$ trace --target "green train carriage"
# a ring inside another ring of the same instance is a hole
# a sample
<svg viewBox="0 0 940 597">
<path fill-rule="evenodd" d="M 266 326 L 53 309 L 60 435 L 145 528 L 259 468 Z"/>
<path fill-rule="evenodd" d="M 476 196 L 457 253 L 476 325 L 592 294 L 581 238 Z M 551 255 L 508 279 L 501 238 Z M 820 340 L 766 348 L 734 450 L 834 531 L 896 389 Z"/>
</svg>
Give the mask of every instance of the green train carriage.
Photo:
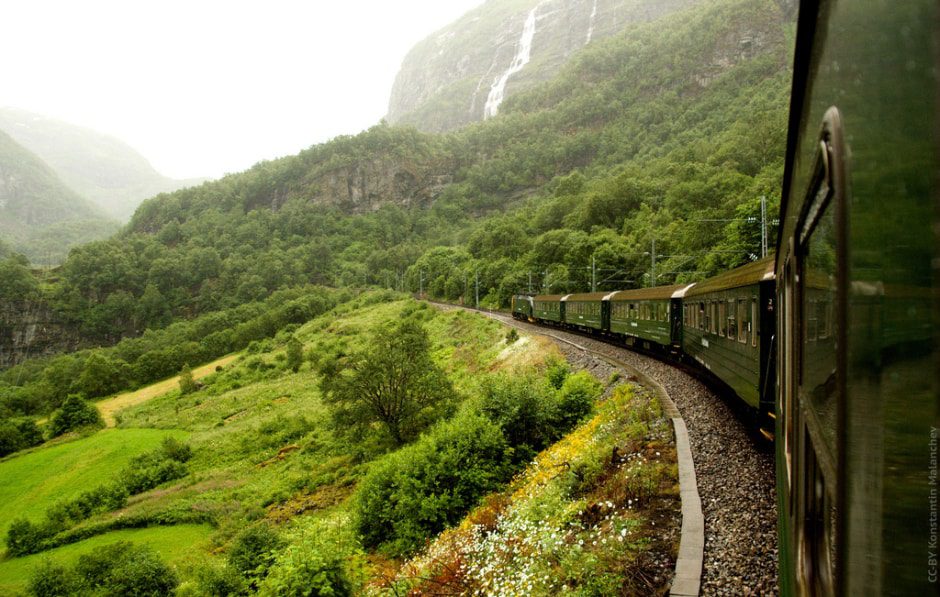
<svg viewBox="0 0 940 597">
<path fill-rule="evenodd" d="M 782 595 L 936 595 L 940 586 L 937 460 L 940 423 L 940 206 L 940 5 L 934 0 L 824 0 L 800 2 L 776 267 L 778 319 L 777 489 L 778 493 L 780 586 Z"/>
<path fill-rule="evenodd" d="M 765 258 L 695 284 L 682 293 L 682 351 L 732 389 L 754 412 L 767 437 L 772 434 L 774 406 L 773 347 L 772 342 L 775 326 L 773 305 L 774 289 L 774 258 Z"/>
<path fill-rule="evenodd" d="M 608 331 L 618 337 L 622 337 L 628 346 L 641 348 L 645 350 L 663 350 L 678 344 L 672 321 L 678 305 L 673 301 L 673 294 L 687 286 L 680 285 L 610 292 L 603 300 L 607 303 L 610 314 Z"/>
<path fill-rule="evenodd" d="M 608 330 L 609 313 L 603 301 L 608 292 L 569 294 L 559 300 L 564 306 L 564 316 L 563 320 L 567 325 L 590 331 Z"/>
</svg>

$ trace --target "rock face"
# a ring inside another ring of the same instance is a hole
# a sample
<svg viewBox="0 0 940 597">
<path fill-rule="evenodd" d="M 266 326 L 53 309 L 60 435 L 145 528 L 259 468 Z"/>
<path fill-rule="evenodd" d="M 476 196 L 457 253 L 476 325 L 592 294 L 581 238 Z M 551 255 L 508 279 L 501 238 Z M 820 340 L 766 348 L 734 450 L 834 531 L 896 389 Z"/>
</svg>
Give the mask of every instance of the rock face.
<svg viewBox="0 0 940 597">
<path fill-rule="evenodd" d="M 361 213 L 378 210 L 382 205 L 393 204 L 406 208 L 427 206 L 437 197 L 446 185 L 452 182 L 452 175 L 435 172 L 425 166 L 408 166 L 392 159 L 373 159 L 360 161 L 336 169 L 324 174 L 319 181 L 319 191 L 310 198 L 314 203 L 338 206 L 348 213 Z"/>
<path fill-rule="evenodd" d="M 387 118 L 390 123 L 413 125 L 423 131 L 442 132 L 481 120 L 498 112 L 498 101 L 552 77 L 571 56 L 586 45 L 635 25 L 650 22 L 704 0 L 491 0 L 416 45 L 405 58 L 392 89 Z"/>
<path fill-rule="evenodd" d="M 49 308 L 40 304 L 5 303 L 0 305 L 0 370 L 8 368 L 22 362 L 26 359 L 57 354 L 77 350 L 80 346 L 80 338 L 76 331 L 60 321 Z"/>
</svg>

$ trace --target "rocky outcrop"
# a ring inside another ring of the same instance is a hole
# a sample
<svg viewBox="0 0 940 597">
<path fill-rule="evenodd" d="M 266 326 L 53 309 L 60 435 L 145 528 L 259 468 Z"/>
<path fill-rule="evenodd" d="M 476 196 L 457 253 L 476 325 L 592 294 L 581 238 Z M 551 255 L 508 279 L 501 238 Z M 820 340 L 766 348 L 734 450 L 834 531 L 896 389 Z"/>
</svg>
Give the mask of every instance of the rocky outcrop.
<svg viewBox="0 0 940 597">
<path fill-rule="evenodd" d="M 438 172 L 427 167 L 403 164 L 393 159 L 363 159 L 322 174 L 319 178 L 318 191 L 310 198 L 315 203 L 338 206 L 348 213 L 360 213 L 378 210 L 382 205 L 391 204 L 406 207 L 427 207 L 453 179 L 452 175 Z"/>
<path fill-rule="evenodd" d="M 429 132 L 447 131 L 484 118 L 487 114 L 486 106 L 502 83 L 504 98 L 552 77 L 571 56 L 586 45 L 619 32 L 630 26 L 653 21 L 704 0 L 531 0 L 527 6 L 511 0 L 492 0 L 419 43 L 406 56 L 392 89 L 387 118 L 390 123 L 410 124 Z M 527 30 L 527 22 L 534 16 L 534 33 Z M 527 57 L 520 54 L 525 48 L 529 51 Z"/>
<path fill-rule="evenodd" d="M 81 339 L 77 331 L 65 323 L 45 305 L 39 303 L 5 302 L 0 305 L 0 369 L 5 369 L 18 364 L 29 358 L 53 355 L 80 349 Z"/>
</svg>

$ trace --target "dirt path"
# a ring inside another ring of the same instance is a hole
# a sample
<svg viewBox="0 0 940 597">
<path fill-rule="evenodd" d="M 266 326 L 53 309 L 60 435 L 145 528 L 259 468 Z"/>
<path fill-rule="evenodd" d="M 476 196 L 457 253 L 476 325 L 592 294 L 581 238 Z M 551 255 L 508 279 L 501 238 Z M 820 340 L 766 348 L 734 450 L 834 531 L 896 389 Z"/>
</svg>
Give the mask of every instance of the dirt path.
<svg viewBox="0 0 940 597">
<path fill-rule="evenodd" d="M 178 388 L 179 376 L 170 378 L 131 392 L 126 392 L 96 403 L 108 428 L 114 427 L 116 423 L 115 415 L 121 410 L 144 402 Z M 240 355 L 231 354 L 192 370 L 193 378 L 198 379 L 206 376 L 215 371 L 217 367 L 223 367 L 234 361 Z"/>
</svg>

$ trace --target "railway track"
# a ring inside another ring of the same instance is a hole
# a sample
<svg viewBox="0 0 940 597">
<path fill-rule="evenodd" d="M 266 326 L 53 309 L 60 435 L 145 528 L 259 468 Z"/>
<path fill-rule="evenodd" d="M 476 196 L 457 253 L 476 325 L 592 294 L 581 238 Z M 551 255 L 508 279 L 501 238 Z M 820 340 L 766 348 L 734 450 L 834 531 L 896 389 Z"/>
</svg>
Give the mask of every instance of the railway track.
<svg viewBox="0 0 940 597">
<path fill-rule="evenodd" d="M 773 454 L 766 444 L 756 440 L 726 401 L 688 373 L 650 357 L 591 337 L 519 321 L 504 313 L 482 311 L 487 315 L 505 324 L 530 333 L 548 336 L 559 342 L 565 352 L 583 351 L 637 377 L 641 384 L 663 397 L 667 414 L 671 403 L 677 411 L 669 415 L 685 423 L 676 423 L 677 447 L 681 453 L 681 428 L 685 426 L 694 472 L 684 474 L 680 463 L 680 481 L 683 494 L 683 534 L 672 595 L 696 594 L 693 589 L 698 588 L 701 595 L 777 595 L 776 497 Z M 700 585 L 696 587 L 690 570 L 694 570 L 695 535 L 686 533 L 694 510 L 687 500 L 693 488 L 697 490 L 703 517 Z"/>
</svg>

